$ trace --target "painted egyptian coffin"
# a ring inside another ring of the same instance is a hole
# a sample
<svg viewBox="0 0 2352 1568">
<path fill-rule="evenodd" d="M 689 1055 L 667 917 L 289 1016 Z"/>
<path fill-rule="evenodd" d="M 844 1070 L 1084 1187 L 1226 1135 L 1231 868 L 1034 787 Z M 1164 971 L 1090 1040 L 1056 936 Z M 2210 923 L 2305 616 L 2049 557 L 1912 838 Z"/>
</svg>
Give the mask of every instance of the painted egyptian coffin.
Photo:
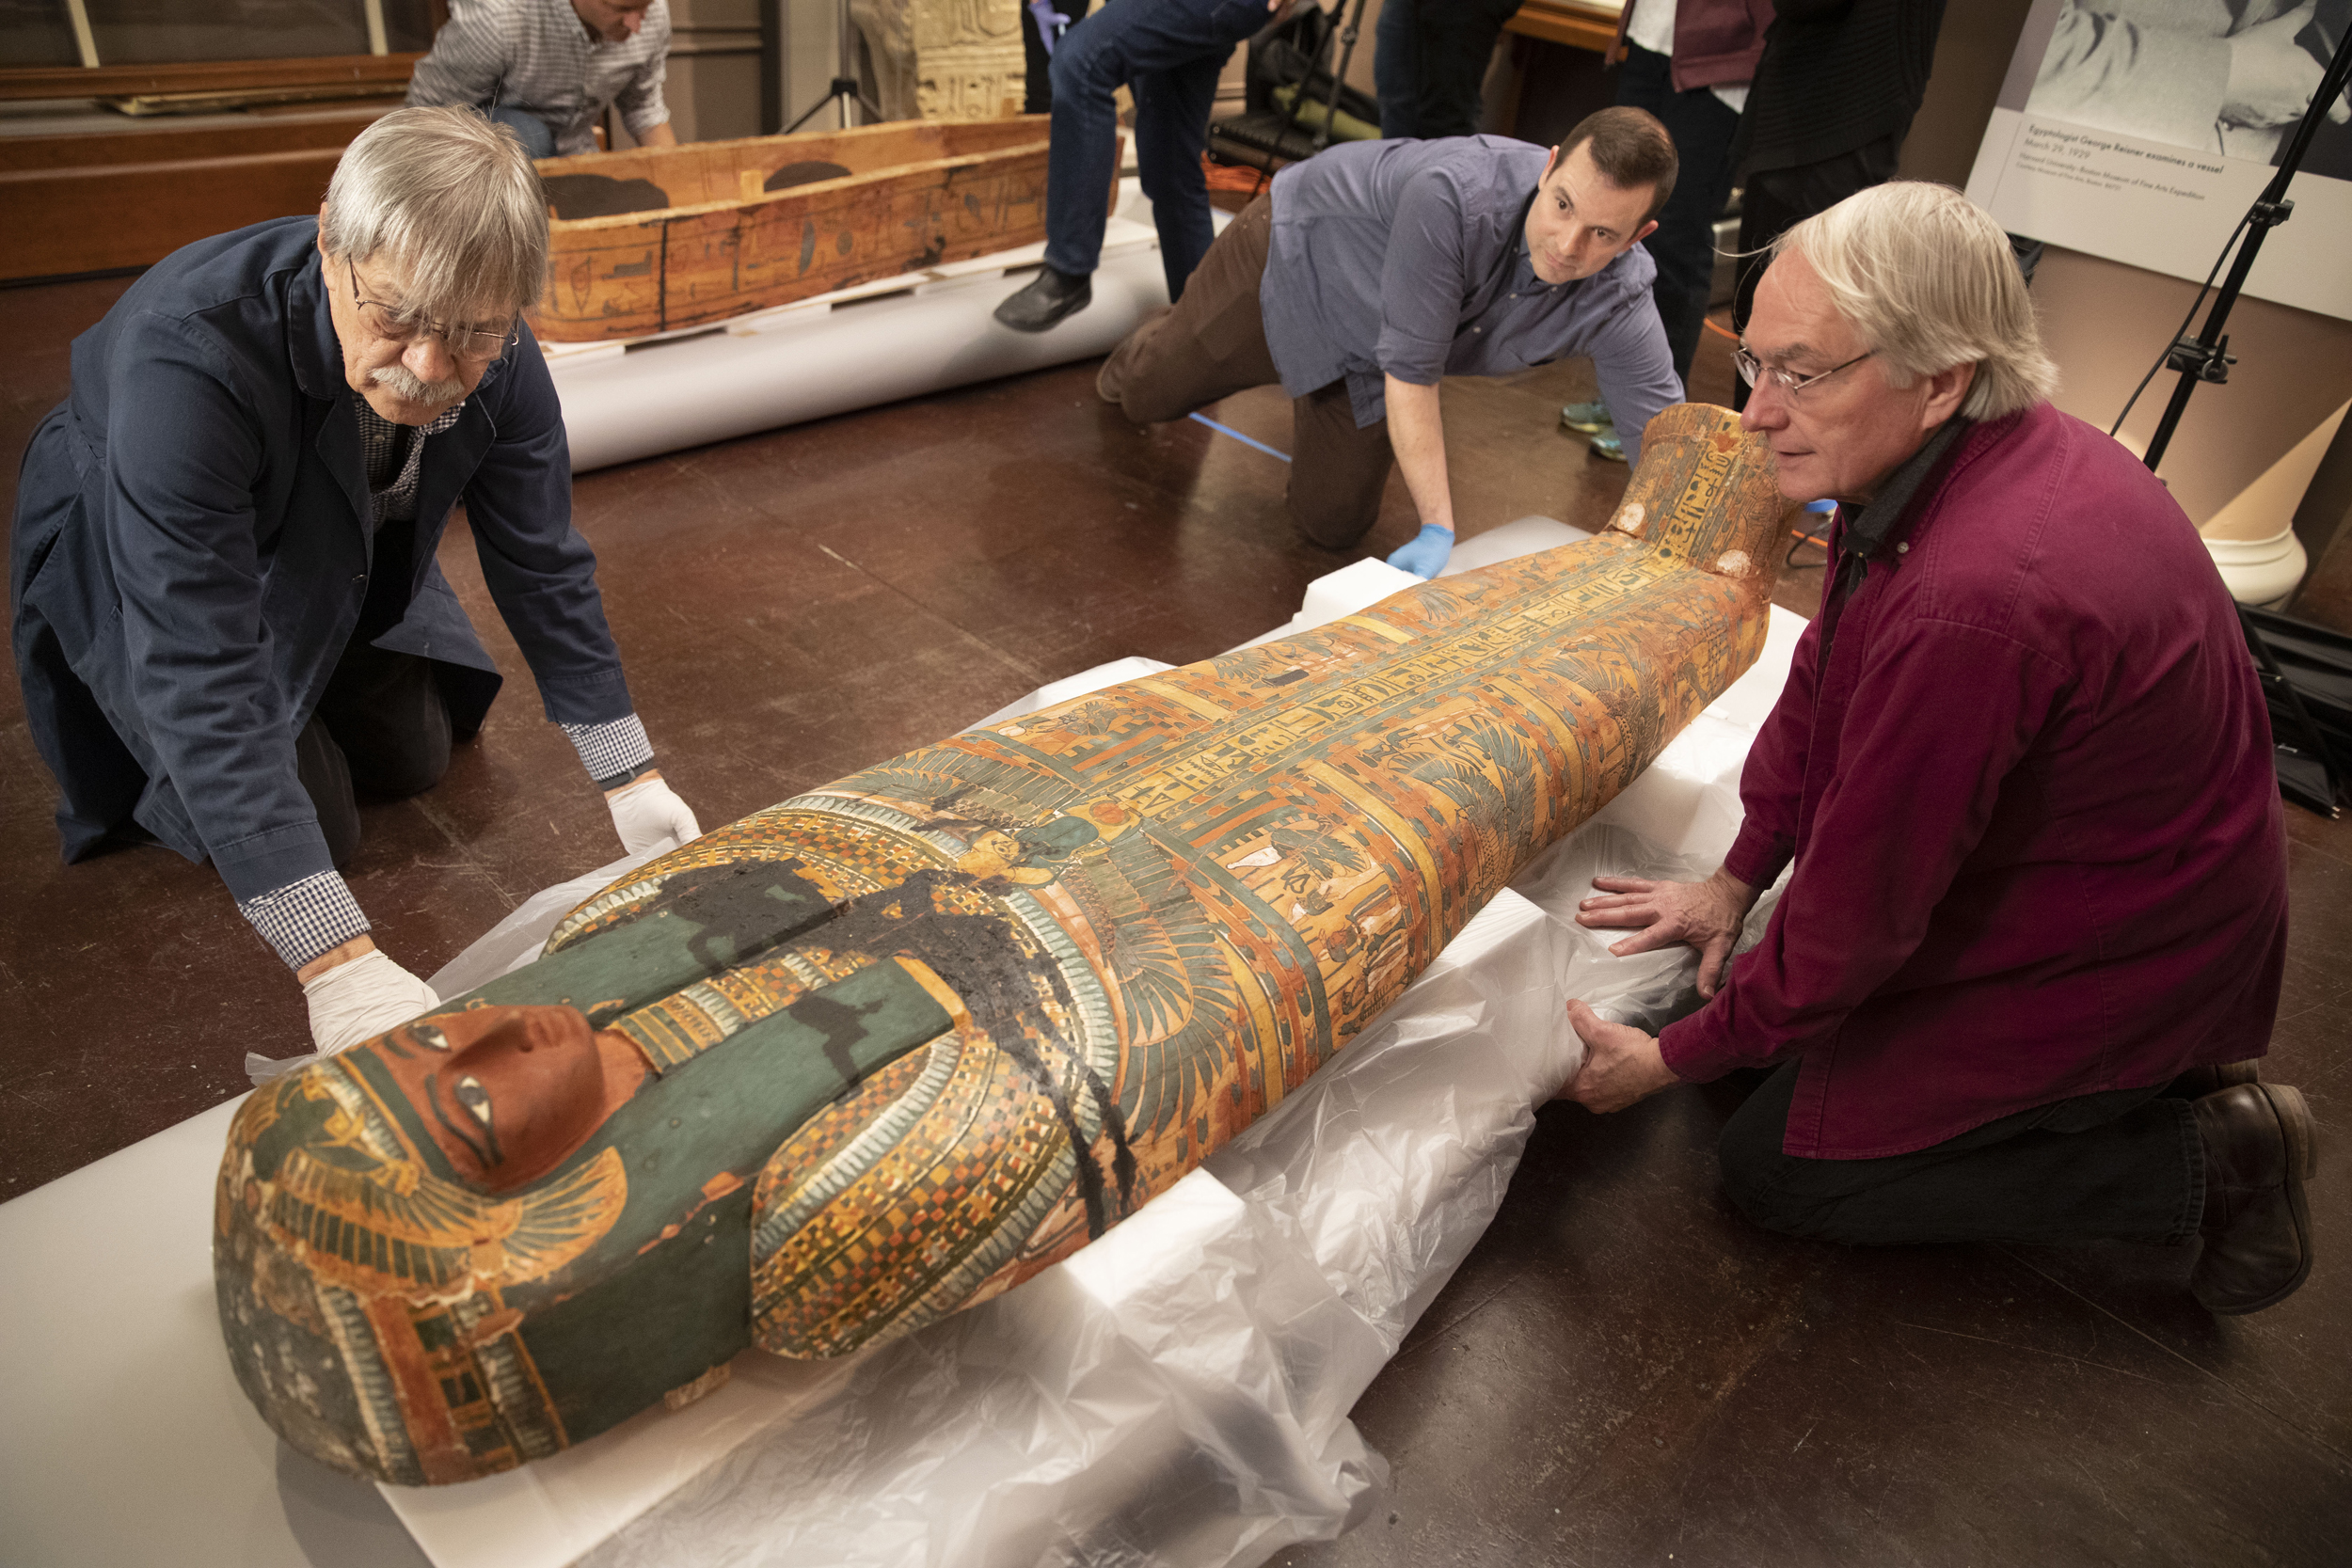
<svg viewBox="0 0 2352 1568">
<path fill-rule="evenodd" d="M 561 924 L 542 959 L 396 1031 L 256 1091 L 235 1121 L 217 1184 L 218 1310 L 240 1383 L 293 1445 L 340 1468 L 405 1483 L 457 1481 L 548 1455 L 664 1398 L 705 1387 L 747 1343 L 792 1356 L 833 1355 L 909 1331 L 1008 1289 L 1117 1224 L 1293 1089 L 1387 1006 L 1521 865 L 1621 790 L 1761 647 L 1783 512 L 1767 452 L 1722 411 L 1686 405 L 1661 414 L 1612 528 L 1590 542 L 1415 588 L 1325 628 L 1126 685 L 906 754 L 709 833 L 590 900 Z"/>
<path fill-rule="evenodd" d="M 1042 116 L 974 122 L 893 122 L 839 132 L 708 142 L 543 161 L 537 165 L 552 211 L 548 285 L 530 318 L 536 336 L 550 342 L 632 339 L 705 325 L 881 278 L 1042 240 L 1048 130 Z"/>
</svg>

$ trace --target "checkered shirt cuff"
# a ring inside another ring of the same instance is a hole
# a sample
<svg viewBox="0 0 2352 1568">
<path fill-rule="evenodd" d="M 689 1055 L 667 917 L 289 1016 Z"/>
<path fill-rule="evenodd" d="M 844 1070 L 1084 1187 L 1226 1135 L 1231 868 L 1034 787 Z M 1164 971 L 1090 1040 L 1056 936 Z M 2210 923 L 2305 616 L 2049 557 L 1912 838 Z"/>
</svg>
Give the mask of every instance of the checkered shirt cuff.
<svg viewBox="0 0 2352 1568">
<path fill-rule="evenodd" d="M 239 902 L 239 910 L 291 970 L 297 970 L 316 958 L 369 931 L 371 926 L 339 873 L 329 870 L 309 876 L 277 890 Z"/>
<path fill-rule="evenodd" d="M 641 720 L 633 714 L 624 719 L 606 722 L 560 725 L 568 738 L 572 741 L 592 780 L 605 780 L 643 767 L 651 761 L 654 754 Z"/>
</svg>

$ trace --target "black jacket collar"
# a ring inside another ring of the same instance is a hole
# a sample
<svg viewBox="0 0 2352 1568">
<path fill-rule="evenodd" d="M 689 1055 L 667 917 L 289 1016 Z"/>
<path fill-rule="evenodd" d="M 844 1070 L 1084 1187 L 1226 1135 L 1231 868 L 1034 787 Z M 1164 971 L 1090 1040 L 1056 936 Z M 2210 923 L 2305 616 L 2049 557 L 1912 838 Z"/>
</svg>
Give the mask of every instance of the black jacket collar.
<svg viewBox="0 0 2352 1568">
<path fill-rule="evenodd" d="M 1880 558 L 1926 480 L 1974 421 L 1955 416 L 1940 426 L 1913 456 L 1896 467 L 1868 504 L 1847 512 L 1840 545 L 1846 552 L 1874 560 Z"/>
</svg>

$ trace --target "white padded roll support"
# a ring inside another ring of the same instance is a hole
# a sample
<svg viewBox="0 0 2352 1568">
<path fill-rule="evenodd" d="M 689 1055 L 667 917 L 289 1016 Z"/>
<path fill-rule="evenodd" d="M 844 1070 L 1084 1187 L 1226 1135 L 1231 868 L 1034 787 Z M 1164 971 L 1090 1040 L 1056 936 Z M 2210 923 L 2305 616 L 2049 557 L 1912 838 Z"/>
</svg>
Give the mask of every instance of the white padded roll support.
<svg viewBox="0 0 2352 1568">
<path fill-rule="evenodd" d="M 724 329 L 638 344 L 622 353 L 560 355 L 550 359 L 576 473 L 1107 353 L 1168 297 L 1157 246 L 1141 245 L 1106 255 L 1092 279 L 1092 303 L 1043 334 L 1014 332 L 993 320 L 995 306 L 1036 276 L 1027 270 L 810 309 L 805 324 L 771 312 L 769 329 L 740 333 Z"/>
</svg>

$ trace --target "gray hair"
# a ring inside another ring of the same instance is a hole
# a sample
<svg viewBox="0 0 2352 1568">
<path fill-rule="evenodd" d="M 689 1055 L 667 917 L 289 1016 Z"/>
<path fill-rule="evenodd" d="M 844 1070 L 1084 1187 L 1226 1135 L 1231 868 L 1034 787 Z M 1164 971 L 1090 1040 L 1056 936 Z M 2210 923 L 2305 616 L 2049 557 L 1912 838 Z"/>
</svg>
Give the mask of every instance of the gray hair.
<svg viewBox="0 0 2352 1568">
<path fill-rule="evenodd" d="M 1773 259 L 1792 252 L 1803 257 L 1826 286 L 1838 311 L 1875 354 L 1897 388 L 1962 364 L 1977 367 L 1972 387 L 1959 413 L 1979 421 L 2019 412 L 2049 397 L 2058 386 L 2058 369 L 2042 350 L 2032 305 L 2008 236 L 1992 216 L 1949 185 L 1899 180 L 1866 189 L 1784 231 L 1770 247 Z"/>
<path fill-rule="evenodd" d="M 513 131 L 464 107 L 406 107 L 388 113 L 356 137 L 342 155 L 328 187 L 320 240 L 328 254 L 360 262 L 383 255 L 405 274 L 405 307 L 442 320 L 469 320 L 520 310 L 535 303 L 545 283 L 549 242 L 546 199 L 537 173 Z"/>
</svg>

